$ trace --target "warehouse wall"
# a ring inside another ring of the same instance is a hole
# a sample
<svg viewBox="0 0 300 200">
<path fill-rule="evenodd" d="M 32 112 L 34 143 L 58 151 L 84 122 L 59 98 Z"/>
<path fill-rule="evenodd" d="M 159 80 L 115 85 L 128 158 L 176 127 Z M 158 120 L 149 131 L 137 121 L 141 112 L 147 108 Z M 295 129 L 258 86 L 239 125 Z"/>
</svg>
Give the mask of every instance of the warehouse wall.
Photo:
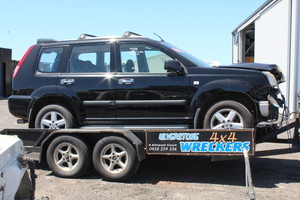
<svg viewBox="0 0 300 200">
<path fill-rule="evenodd" d="M 7 97 L 11 95 L 12 86 L 12 76 L 14 68 L 15 67 L 17 62 L 12 60 L 12 49 L 0 48 L 0 97 Z"/>
<path fill-rule="evenodd" d="M 295 111 L 300 108 L 298 93 L 300 93 L 300 59 L 299 55 L 300 51 L 300 0 L 269 0 L 246 20 L 233 31 L 233 62 L 241 62 L 244 40 L 243 33 L 251 23 L 254 23 L 255 28 L 254 57 L 254 62 L 276 64 L 282 68 L 286 78 L 286 82 L 280 85 L 282 91 L 286 98 L 290 111 Z"/>
<path fill-rule="evenodd" d="M 267 10 L 262 13 L 260 17 L 256 19 L 255 24 L 255 57 L 254 55 L 255 62 L 261 63 L 265 63 L 276 64 L 281 67 L 287 79 L 289 79 L 288 75 L 290 66 L 288 65 L 290 52 L 289 51 L 290 46 L 289 41 L 289 1 L 283 0 L 284 1 L 279 1 Z M 284 95 L 289 99 L 288 90 L 288 85 L 286 81 L 285 83 L 281 84 L 280 87 Z"/>
</svg>

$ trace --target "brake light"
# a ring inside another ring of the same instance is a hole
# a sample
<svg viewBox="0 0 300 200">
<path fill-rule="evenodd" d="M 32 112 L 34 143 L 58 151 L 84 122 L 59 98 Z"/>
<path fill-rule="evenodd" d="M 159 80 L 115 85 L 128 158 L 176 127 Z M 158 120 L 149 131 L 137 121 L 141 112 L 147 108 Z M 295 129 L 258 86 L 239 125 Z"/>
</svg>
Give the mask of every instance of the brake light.
<svg viewBox="0 0 300 200">
<path fill-rule="evenodd" d="M 14 78 L 16 77 L 19 71 L 23 64 L 23 62 L 24 62 L 31 51 L 33 49 L 34 45 L 32 45 L 26 52 L 15 68 L 14 70 L 13 77 Z"/>
</svg>

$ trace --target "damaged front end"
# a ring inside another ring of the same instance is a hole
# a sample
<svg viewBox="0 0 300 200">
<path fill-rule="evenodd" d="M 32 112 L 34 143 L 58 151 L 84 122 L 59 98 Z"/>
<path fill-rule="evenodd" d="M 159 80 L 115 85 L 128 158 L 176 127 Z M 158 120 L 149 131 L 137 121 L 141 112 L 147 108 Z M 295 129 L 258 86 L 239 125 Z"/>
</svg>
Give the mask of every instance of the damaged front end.
<svg viewBox="0 0 300 200">
<path fill-rule="evenodd" d="M 219 66 L 222 68 L 231 68 L 251 70 L 260 71 L 264 79 L 269 83 L 265 85 L 257 86 L 250 91 L 250 95 L 256 99 L 258 107 L 257 113 L 258 111 L 257 121 L 253 123 L 257 124 L 256 137 L 255 136 L 257 143 L 263 137 L 269 133 L 271 129 L 277 129 L 284 119 L 283 118 L 285 112 L 287 107 L 285 105 L 285 98 L 280 89 L 278 84 L 285 82 L 285 78 L 280 67 L 274 64 L 247 63 L 238 63 L 233 65 L 225 66 Z M 280 116 L 279 110 L 283 112 Z"/>
<path fill-rule="evenodd" d="M 269 70 L 265 71 L 261 71 L 269 83 L 270 84 L 266 86 L 262 90 L 260 94 L 263 94 L 265 101 L 259 102 L 259 109 L 262 115 L 266 119 L 262 119 L 260 123 L 257 124 L 256 137 L 256 142 L 258 143 L 263 141 L 262 138 L 265 138 L 271 132 L 278 129 L 282 124 L 285 119 L 286 113 L 288 110 L 285 104 L 285 98 L 280 89 L 278 84 L 285 82 L 285 78 L 282 72 L 281 68 L 276 65 L 266 65 L 264 68 Z M 269 137 L 269 141 L 277 140 L 277 136 L 275 134 L 274 137 Z M 283 113 L 279 113 L 279 111 L 282 112 Z"/>
<path fill-rule="evenodd" d="M 262 118 L 257 121 L 275 121 L 279 118 L 279 114 L 278 109 L 285 107 L 285 99 L 281 91 L 280 92 L 279 84 L 285 82 L 285 78 L 280 67 L 274 64 L 249 63 L 236 63 L 236 64 L 225 66 L 221 66 L 218 68 L 228 68 L 243 69 L 250 70 L 261 71 L 263 76 L 269 84 L 256 87 L 252 89 L 251 94 L 258 102 L 257 102 L 259 109 L 260 114 Z"/>
</svg>

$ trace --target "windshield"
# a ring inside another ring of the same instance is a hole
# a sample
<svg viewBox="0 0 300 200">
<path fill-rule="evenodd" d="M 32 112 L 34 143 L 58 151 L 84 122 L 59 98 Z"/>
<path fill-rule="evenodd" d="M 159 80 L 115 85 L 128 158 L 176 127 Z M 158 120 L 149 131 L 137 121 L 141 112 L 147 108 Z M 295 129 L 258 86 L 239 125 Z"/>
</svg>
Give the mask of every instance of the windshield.
<svg viewBox="0 0 300 200">
<path fill-rule="evenodd" d="M 173 50 L 177 53 L 184 57 L 186 59 L 190 61 L 196 65 L 200 67 L 207 68 L 212 68 L 212 66 L 211 66 L 205 62 L 190 54 L 172 45 L 168 43 L 161 43 L 164 45 Z"/>
</svg>

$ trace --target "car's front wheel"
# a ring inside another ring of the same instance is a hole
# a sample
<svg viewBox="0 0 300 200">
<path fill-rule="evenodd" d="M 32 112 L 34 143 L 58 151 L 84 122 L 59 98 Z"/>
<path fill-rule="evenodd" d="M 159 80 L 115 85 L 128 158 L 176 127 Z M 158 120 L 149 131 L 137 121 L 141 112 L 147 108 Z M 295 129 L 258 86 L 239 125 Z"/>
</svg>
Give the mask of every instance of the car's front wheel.
<svg viewBox="0 0 300 200">
<path fill-rule="evenodd" d="M 227 101 L 221 101 L 215 104 L 211 107 L 207 111 L 204 119 L 203 128 L 210 129 L 238 129 L 249 128 L 253 127 L 252 116 L 250 112 L 245 106 L 238 102 L 229 100 L 225 100 Z"/>
<path fill-rule="evenodd" d="M 35 128 L 50 129 L 61 129 L 72 128 L 76 127 L 75 124 L 73 115 L 64 107 L 60 105 L 54 104 L 46 106 L 39 111 L 36 117 L 35 124 Z"/>
</svg>

